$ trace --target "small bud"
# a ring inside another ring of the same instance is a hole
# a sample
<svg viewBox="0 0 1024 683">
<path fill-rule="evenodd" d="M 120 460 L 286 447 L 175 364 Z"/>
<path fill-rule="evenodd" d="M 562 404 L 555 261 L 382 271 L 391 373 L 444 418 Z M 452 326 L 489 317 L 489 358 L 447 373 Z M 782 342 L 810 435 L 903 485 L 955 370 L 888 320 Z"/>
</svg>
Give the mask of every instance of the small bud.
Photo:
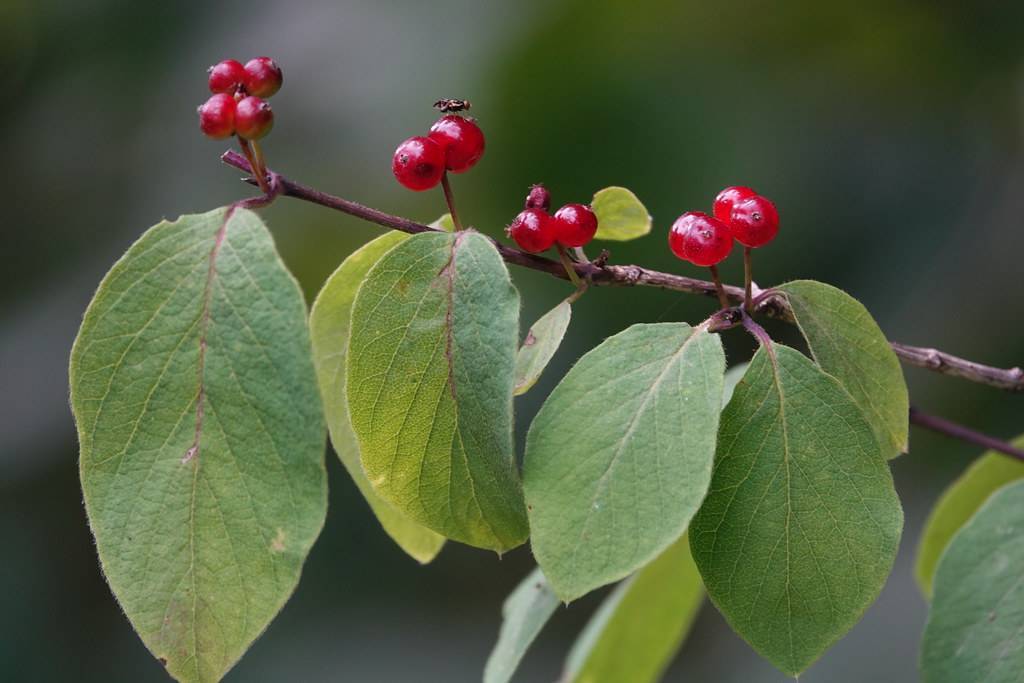
<svg viewBox="0 0 1024 683">
<path fill-rule="evenodd" d="M 537 208 L 548 212 L 550 208 L 550 192 L 541 184 L 534 184 L 530 189 L 525 201 L 524 208 Z"/>
</svg>

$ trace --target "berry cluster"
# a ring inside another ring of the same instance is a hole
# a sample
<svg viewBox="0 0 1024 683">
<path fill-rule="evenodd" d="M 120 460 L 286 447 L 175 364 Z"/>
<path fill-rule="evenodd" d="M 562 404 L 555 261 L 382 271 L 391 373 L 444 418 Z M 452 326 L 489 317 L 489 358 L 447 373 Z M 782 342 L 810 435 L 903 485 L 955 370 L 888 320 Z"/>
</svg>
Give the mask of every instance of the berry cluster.
<svg viewBox="0 0 1024 683">
<path fill-rule="evenodd" d="M 280 90 L 283 80 L 282 71 L 270 57 L 257 57 L 243 65 L 235 60 L 224 60 L 209 68 L 208 86 L 213 95 L 198 108 L 200 128 L 204 134 L 215 139 L 223 139 L 236 135 L 245 140 L 256 140 L 265 136 L 272 128 L 274 119 L 270 104 L 265 100 Z"/>
<path fill-rule="evenodd" d="M 681 215 L 670 228 L 669 245 L 675 256 L 699 266 L 715 266 L 729 255 L 734 239 L 748 248 L 761 247 L 773 240 L 779 230 L 779 216 L 774 204 L 748 187 L 732 186 L 724 189 L 716 197 L 713 207 L 714 217 L 702 212 L 687 212 Z"/>
<path fill-rule="evenodd" d="M 398 182 L 407 188 L 416 191 L 425 191 L 438 185 L 446 171 L 462 173 L 473 167 L 483 155 L 485 146 L 484 135 L 474 119 L 455 114 L 445 114 L 432 125 L 427 136 L 413 136 L 402 142 L 395 151 L 392 161 L 392 170 Z"/>
<path fill-rule="evenodd" d="M 584 246 L 592 240 L 598 228 L 598 219 L 591 208 L 582 204 L 574 203 L 563 206 L 553 216 L 548 213 L 550 206 L 550 192 L 540 184 L 532 186 L 526 199 L 524 210 L 518 214 L 505 231 L 525 252 L 538 253 L 545 251 L 556 244 L 568 248 Z"/>
</svg>

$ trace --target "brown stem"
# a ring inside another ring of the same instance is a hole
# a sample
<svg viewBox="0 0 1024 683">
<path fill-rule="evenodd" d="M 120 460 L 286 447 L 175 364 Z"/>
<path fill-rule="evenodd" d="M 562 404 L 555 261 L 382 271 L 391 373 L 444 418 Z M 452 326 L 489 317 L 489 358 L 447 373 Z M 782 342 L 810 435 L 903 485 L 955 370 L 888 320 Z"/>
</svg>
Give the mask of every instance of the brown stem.
<svg viewBox="0 0 1024 683">
<path fill-rule="evenodd" d="M 447 206 L 456 231 L 463 231 L 462 225 L 455 206 L 453 193 L 450 184 L 448 173 L 444 171 L 441 182 Z"/>
<path fill-rule="evenodd" d="M 910 423 L 936 432 L 954 438 L 1005 454 L 1020 460 L 1024 461 L 1024 451 L 1006 442 L 943 418 L 925 413 L 912 406 L 909 413 Z"/>
<path fill-rule="evenodd" d="M 892 342 L 892 347 L 897 356 L 906 363 L 982 384 L 1013 391 L 1024 391 L 1024 372 L 1019 368 L 1001 369 L 966 360 L 934 349 L 917 347 Z M 713 282 L 649 269 L 635 265 L 608 265 L 598 262 L 572 264 L 572 271 L 597 286 L 646 286 L 681 292 L 715 297 L 719 293 Z M 327 207 L 382 226 L 412 234 L 436 230 L 427 225 L 377 210 L 352 201 L 324 193 L 277 175 L 281 194 Z M 558 278 L 569 280 L 569 275 L 560 262 L 525 252 L 493 240 L 497 250 L 506 262 L 546 273 Z M 767 290 L 755 299 L 755 311 L 788 321 L 794 321 L 784 297 L 771 295 Z M 247 173 L 252 173 L 252 167 L 241 154 L 229 150 L 221 157 L 225 163 Z M 745 300 L 745 289 L 724 284 L 722 288 L 730 303 L 739 304 Z M 255 180 L 245 179 L 255 185 Z"/>
<path fill-rule="evenodd" d="M 263 166 L 259 156 L 254 149 L 256 142 L 251 143 L 244 138 L 238 137 L 239 144 L 248 162 L 249 172 L 256 180 L 260 189 L 264 195 L 269 195 L 270 191 L 266 179 L 266 170 Z"/>
<path fill-rule="evenodd" d="M 725 309 L 730 307 L 729 299 L 725 291 L 722 283 L 717 265 L 711 265 L 709 268 L 716 290 L 721 308 Z"/>
</svg>

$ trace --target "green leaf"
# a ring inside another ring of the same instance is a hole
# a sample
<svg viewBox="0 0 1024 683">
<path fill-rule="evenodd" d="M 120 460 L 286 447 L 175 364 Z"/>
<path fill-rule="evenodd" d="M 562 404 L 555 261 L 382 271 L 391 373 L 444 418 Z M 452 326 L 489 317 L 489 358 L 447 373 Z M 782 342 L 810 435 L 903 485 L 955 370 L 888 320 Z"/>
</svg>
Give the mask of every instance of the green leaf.
<svg viewBox="0 0 1024 683">
<path fill-rule="evenodd" d="M 611 186 L 598 191 L 594 196 L 591 205 L 598 219 L 598 229 L 595 237 L 600 240 L 627 241 L 647 235 L 651 229 L 652 219 L 647 210 L 634 193 L 624 187 Z"/>
<path fill-rule="evenodd" d="M 515 395 L 521 395 L 530 389 L 536 382 L 560 345 L 571 319 L 571 305 L 566 299 L 537 320 L 529 330 L 517 354 L 515 368 Z"/>
<path fill-rule="evenodd" d="M 501 257 L 487 238 L 470 231 L 455 233 L 421 233 L 401 242 L 372 267 L 357 294 L 353 310 L 347 363 L 349 412 L 366 474 L 377 493 L 405 515 L 440 534 L 464 543 L 501 552 L 522 544 L 529 535 L 520 483 L 514 459 L 512 435 L 512 398 L 519 301 Z"/>
<path fill-rule="evenodd" d="M 774 343 L 758 351 L 723 414 L 713 480 L 706 500 L 690 526 L 691 549 L 710 597 L 735 630 L 775 666 L 793 676 L 803 671 L 857 622 L 884 585 L 896 554 L 902 525 L 902 512 L 887 465 L 872 432 L 853 400 L 838 382 L 797 351 Z"/>
<path fill-rule="evenodd" d="M 690 554 L 688 538 L 684 535 L 651 563 L 617 586 L 603 603 L 587 625 L 570 652 L 562 682 L 567 683 L 653 683 L 658 680 L 682 644 L 699 610 L 704 594 L 700 577 Z"/>
<path fill-rule="evenodd" d="M 349 256 L 325 283 L 312 308 L 310 322 L 314 360 L 333 446 L 343 464 L 385 530 L 405 552 L 422 563 L 428 563 L 437 555 L 444 543 L 444 537 L 411 520 L 379 496 L 370 484 L 361 464 L 358 447 L 349 420 L 345 384 L 345 365 L 352 308 L 357 290 L 371 267 L 390 250 L 409 237 L 403 233 L 391 232 L 373 240 Z"/>
<path fill-rule="evenodd" d="M 500 630 L 498 640 L 487 661 L 483 679 L 484 683 L 506 683 L 511 680 L 518 666 L 529 647 L 557 608 L 559 601 L 552 591 L 541 570 L 537 568 L 524 579 L 505 601 L 502 610 L 503 621 Z"/>
<path fill-rule="evenodd" d="M 1019 682 L 1024 668 L 1024 535 L 1024 482 L 1016 482 L 995 492 L 963 528 L 955 534 L 947 550 L 942 555 L 934 578 L 934 595 L 922 645 L 922 678 L 928 683 L 962 683 L 968 681 L 984 681 L 990 683 Z"/>
<path fill-rule="evenodd" d="M 929 516 L 919 544 L 915 572 L 919 585 L 926 597 L 930 597 L 935 569 L 941 555 L 954 535 L 975 513 L 994 491 L 1013 481 L 1024 478 L 1024 462 L 1012 459 L 1003 454 L 990 451 L 979 458 L 944 492 Z M 1016 447 L 1024 447 L 1024 436 L 1020 436 L 1013 442 Z"/>
<path fill-rule="evenodd" d="M 827 372 L 840 381 L 861 409 L 884 448 L 885 458 L 891 458 L 907 451 L 909 402 L 907 389 L 899 361 L 881 330 L 863 305 L 840 289 L 818 282 L 806 280 L 787 283 L 777 288 L 786 295 L 799 327 L 807 341 L 815 361 Z"/>
<path fill-rule="evenodd" d="M 622 578 L 651 561 L 682 534 L 706 492 L 710 478 L 721 403 L 724 356 L 718 336 L 682 323 L 635 325 L 609 339 L 582 357 L 552 392 L 531 425 L 527 439 L 524 469 L 524 488 L 528 505 L 534 555 L 560 598 L 567 601 Z"/>
<path fill-rule="evenodd" d="M 261 220 L 248 210 L 218 210 L 158 224 L 143 235 L 105 277 L 87 311 L 72 353 L 70 371 L 71 399 L 81 447 L 80 472 L 87 511 L 103 569 L 114 593 L 144 643 L 178 681 L 217 681 L 228 671 L 279 611 L 296 586 L 305 557 L 321 529 L 326 511 L 325 433 L 306 325 L 306 309 L 298 286 L 283 265 Z"/>
</svg>

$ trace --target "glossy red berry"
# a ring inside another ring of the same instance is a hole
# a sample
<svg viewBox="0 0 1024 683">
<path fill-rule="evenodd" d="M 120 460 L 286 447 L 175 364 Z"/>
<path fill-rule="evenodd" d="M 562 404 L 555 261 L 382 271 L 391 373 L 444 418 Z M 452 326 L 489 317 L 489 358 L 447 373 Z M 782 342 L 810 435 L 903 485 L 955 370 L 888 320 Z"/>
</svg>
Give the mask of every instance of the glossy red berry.
<svg viewBox="0 0 1024 683">
<path fill-rule="evenodd" d="M 456 115 L 446 115 L 441 118 L 430 128 L 429 137 L 442 146 L 445 151 L 446 159 L 446 169 L 454 173 L 461 173 L 468 170 L 477 163 L 484 153 L 485 141 L 483 133 L 474 120 Z"/>
<path fill-rule="evenodd" d="M 229 137 L 235 133 L 236 104 L 233 96 L 225 93 L 213 94 L 198 110 L 200 128 L 205 135 L 214 139 L 221 139 Z"/>
<path fill-rule="evenodd" d="M 779 227 L 779 216 L 776 208 L 772 202 L 762 196 L 756 195 L 736 203 L 732 210 L 729 227 L 735 239 L 745 246 L 753 248 L 762 246 L 772 241 L 778 233 Z"/>
<path fill-rule="evenodd" d="M 710 266 L 718 264 L 728 256 L 733 245 L 733 238 L 727 226 L 719 220 L 701 212 L 688 212 L 681 215 L 672 226 L 669 235 L 669 246 L 676 256 L 700 266 Z"/>
<path fill-rule="evenodd" d="M 525 201 L 525 208 L 539 208 L 546 212 L 550 210 L 550 192 L 541 184 L 534 184 L 530 189 Z"/>
<path fill-rule="evenodd" d="M 728 224 L 730 220 L 733 207 L 738 202 L 751 197 L 756 196 L 756 192 L 751 188 L 743 186 L 731 186 L 725 188 L 715 197 L 713 208 L 713 213 L 714 217 L 723 222 Z"/>
<path fill-rule="evenodd" d="M 272 96 L 281 88 L 283 81 L 282 71 L 276 63 L 269 57 L 257 57 L 244 64 L 244 84 L 248 94 L 264 98 Z"/>
<path fill-rule="evenodd" d="M 228 59 L 211 66 L 208 70 L 208 83 L 211 93 L 228 93 L 233 94 L 240 86 L 244 85 L 246 74 L 245 69 L 241 63 L 232 59 Z"/>
<path fill-rule="evenodd" d="M 254 140 L 264 137 L 272 129 L 274 120 L 273 113 L 269 103 L 259 97 L 249 96 L 240 100 L 236 105 L 235 120 L 235 130 L 240 137 L 250 140 Z"/>
<path fill-rule="evenodd" d="M 394 154 L 392 164 L 392 170 L 397 180 L 404 186 L 415 191 L 423 191 L 435 187 L 440 181 L 445 169 L 445 149 L 432 139 L 427 137 L 417 136 L 406 140 L 399 145 Z"/>
<path fill-rule="evenodd" d="M 525 251 L 532 253 L 540 253 L 550 248 L 555 243 L 555 232 L 554 219 L 543 210 L 539 208 L 527 208 L 517 215 L 507 229 L 507 234 Z"/>
<path fill-rule="evenodd" d="M 559 209 L 554 215 L 556 241 L 564 247 L 582 247 L 592 240 L 598 228 L 598 220 L 591 208 L 581 204 L 568 204 Z"/>
</svg>

